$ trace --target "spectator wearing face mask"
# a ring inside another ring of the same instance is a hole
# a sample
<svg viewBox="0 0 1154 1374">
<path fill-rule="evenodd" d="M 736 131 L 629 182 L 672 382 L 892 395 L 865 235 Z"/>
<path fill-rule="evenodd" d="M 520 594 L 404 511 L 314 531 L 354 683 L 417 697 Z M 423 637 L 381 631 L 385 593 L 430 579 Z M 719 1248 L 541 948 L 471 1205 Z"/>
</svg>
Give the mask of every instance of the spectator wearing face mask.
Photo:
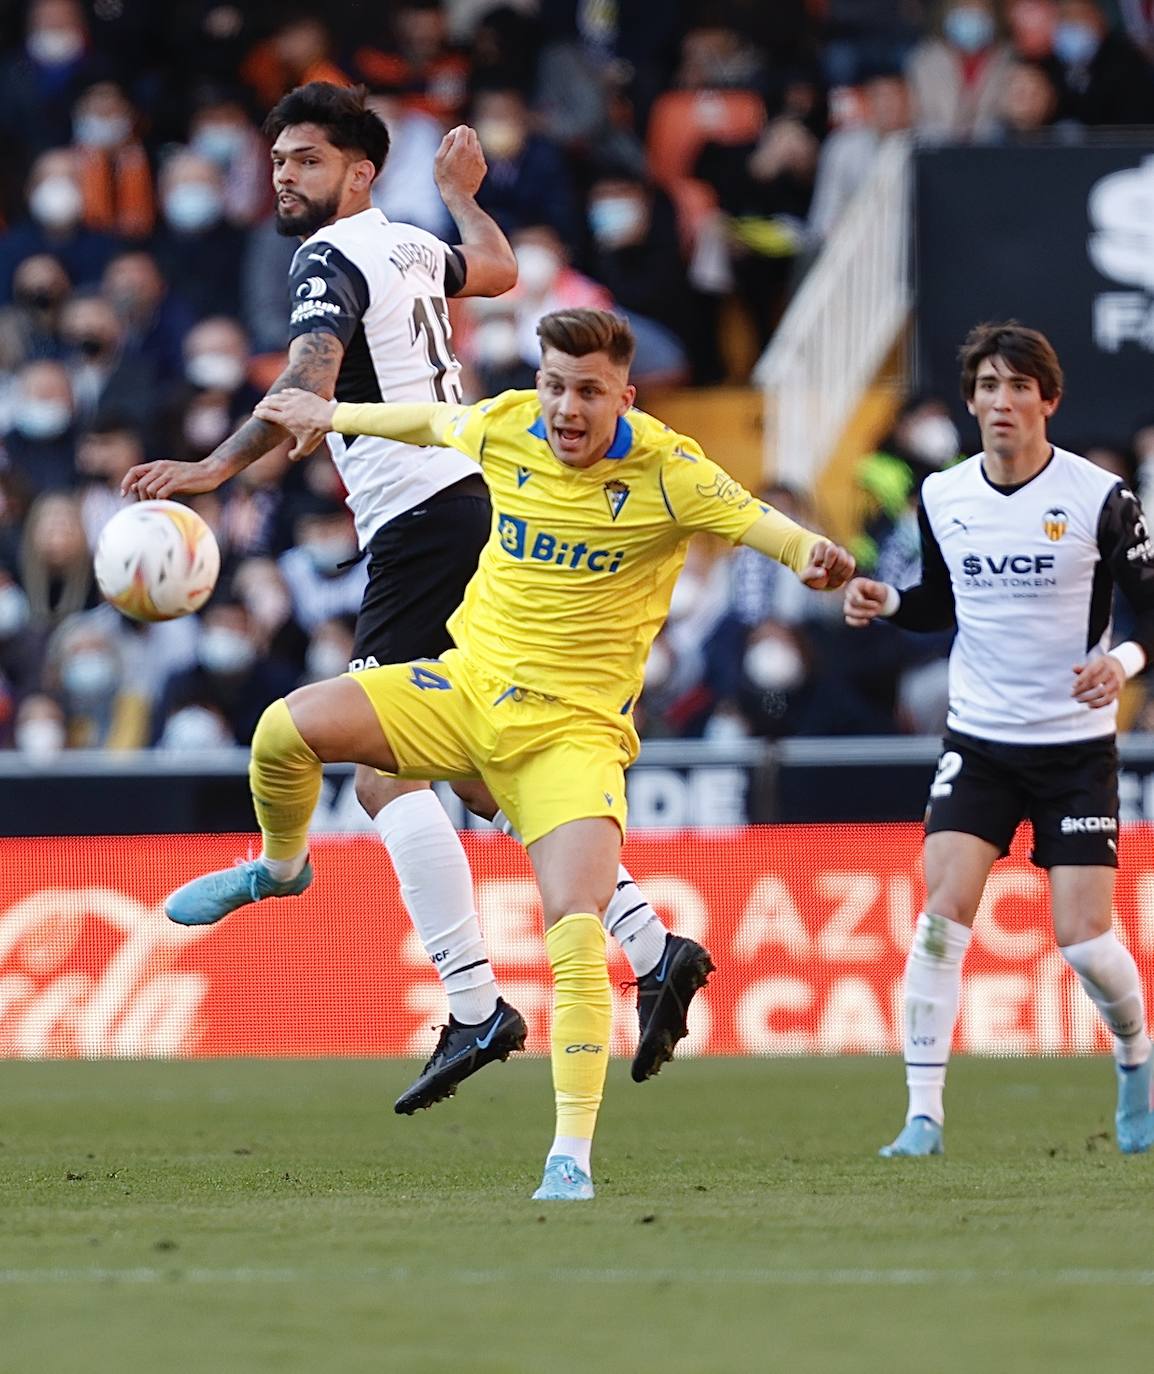
<svg viewBox="0 0 1154 1374">
<path fill-rule="evenodd" d="M 488 163 L 488 172 L 477 194 L 478 204 L 496 220 L 507 236 L 530 226 L 549 225 L 564 244 L 576 244 L 580 230 L 574 182 L 563 152 L 553 141 L 533 131 L 530 113 L 521 92 L 506 89 L 479 92 L 473 102 L 472 120 Z"/>
<path fill-rule="evenodd" d="M 86 15 L 79 0 L 33 0 L 27 11 L 23 47 L 0 62 L 0 126 L 7 138 L 33 155 L 70 142 L 70 115 L 74 99 L 86 86 L 108 74 L 108 62 L 91 46 Z"/>
<path fill-rule="evenodd" d="M 101 280 L 101 294 L 113 308 L 122 326 L 122 348 L 127 357 L 146 360 L 154 368 L 157 385 L 173 384 L 183 373 L 183 341 L 195 322 L 188 304 L 170 289 L 152 254 L 144 249 L 134 249 L 117 255 L 108 265 Z"/>
<path fill-rule="evenodd" d="M 159 398 L 156 361 L 151 357 L 128 354 L 123 347 L 124 330 L 111 303 L 99 295 L 76 295 L 65 305 L 61 318 L 61 333 L 77 418 L 81 424 L 87 424 L 100 412 L 109 410 L 133 413 L 145 425 L 151 424 Z"/>
<path fill-rule="evenodd" d="M 913 99 L 915 129 L 926 138 L 944 141 L 968 141 L 974 138 L 988 138 L 995 127 L 1011 60 L 1011 49 L 999 33 L 998 18 L 991 0 L 947 0 L 936 30 L 918 44 L 910 58 L 907 74 Z"/>
<path fill-rule="evenodd" d="M 224 216 L 228 223 L 241 228 L 248 228 L 258 223 L 271 209 L 272 199 L 267 143 L 253 123 L 240 99 L 220 91 L 205 91 L 198 98 L 189 126 L 189 145 L 192 151 L 215 164 L 221 173 Z"/>
<path fill-rule="evenodd" d="M 338 676 L 347 671 L 352 654 L 354 640 L 353 631 L 355 617 L 346 615 L 325 620 L 317 625 L 308 644 L 305 659 L 305 669 L 301 679 L 301 685 Z"/>
<path fill-rule="evenodd" d="M 44 674 L 45 682 L 65 707 L 67 739 L 71 747 L 86 748 L 131 749 L 143 747 L 147 741 L 148 717 L 147 701 L 126 671 L 110 618 L 88 613 L 69 617 L 54 632 L 48 644 Z"/>
<path fill-rule="evenodd" d="M 38 254 L 24 260 L 18 267 L 14 276 L 12 306 L 0 307 L 0 372 L 13 371 L 27 361 L 59 359 L 63 350 L 60 335 L 60 309 L 72 289 L 66 271 L 58 259 L 48 254 Z"/>
<path fill-rule="evenodd" d="M 245 557 L 237 566 L 231 581 L 233 593 L 244 605 L 249 614 L 255 636 L 270 659 L 280 661 L 298 672 L 305 659 L 309 638 L 295 620 L 291 593 L 275 560 L 268 557 Z"/>
<path fill-rule="evenodd" d="M 628 311 L 640 313 L 670 329 L 684 343 L 692 342 L 692 313 L 673 206 L 666 195 L 639 178 L 624 176 L 603 176 L 591 185 L 588 202 L 588 219 L 591 241 L 588 263 L 590 277 L 606 287 L 619 305 Z"/>
<path fill-rule="evenodd" d="M 151 235 L 155 220 L 155 200 L 149 159 L 137 131 L 139 114 L 120 86 L 106 80 L 90 86 L 77 101 L 73 113 L 73 137 L 79 182 L 84 202 L 84 222 L 87 227 L 127 241 L 140 241 Z"/>
<path fill-rule="evenodd" d="M 1124 31 L 1112 27 L 1098 0 L 1060 0 L 1053 42 L 1054 55 L 1060 66 L 1063 86 L 1062 117 L 1089 126 L 1132 125 L 1154 123 L 1154 69 Z"/>
<path fill-rule="evenodd" d="M 367 562 L 357 559 L 357 545 L 350 515 L 345 507 L 302 497 L 293 524 L 295 544 L 277 560 L 292 600 L 293 618 L 310 636 L 320 623 L 341 615 L 357 614 L 367 582 Z M 346 567 L 350 560 L 358 560 Z"/>
<path fill-rule="evenodd" d="M 48 492 L 37 498 L 30 507 L 24 527 L 20 558 L 20 581 L 28 599 L 30 612 L 29 631 L 40 636 L 72 614 L 96 605 L 98 597 L 92 570 L 91 552 L 86 538 L 78 498 L 62 492 Z"/>
<path fill-rule="evenodd" d="M 250 412 L 263 393 L 248 382 L 249 350 L 246 334 L 237 321 L 224 315 L 206 318 L 190 330 L 183 342 L 182 379 L 172 392 L 163 424 L 163 449 L 166 456 L 187 461 L 199 461 L 215 449 Z"/>
<path fill-rule="evenodd" d="M 17 373 L 11 397 L 9 430 L 5 439 L 8 461 L 20 485 L 32 496 L 45 492 L 69 490 L 76 481 L 74 405 L 73 393 L 67 370 L 59 363 L 46 360 L 27 364 Z"/>
<path fill-rule="evenodd" d="M 217 711 L 228 723 L 233 743 L 250 743 L 254 727 L 269 702 L 287 693 L 295 684 L 297 672 L 278 661 L 269 659 L 262 649 L 248 611 L 242 603 L 219 593 L 199 616 L 200 630 L 195 667 L 173 674 L 165 684 L 154 716 L 153 739 L 159 739 L 166 722 L 178 711 L 194 705 Z"/>
<path fill-rule="evenodd" d="M 19 752 L 27 763 L 33 766 L 52 760 L 67 747 L 66 717 L 63 709 L 56 699 L 45 693 L 34 693 L 24 697 L 16 709 L 13 731 L 13 748 Z"/>
<path fill-rule="evenodd" d="M 235 311 L 240 289 L 240 275 L 244 244 L 244 230 L 226 222 L 223 179 L 218 164 L 199 154 L 188 150 L 175 153 L 163 165 L 160 181 L 161 225 L 152 247 L 163 276 L 189 306 L 197 319 L 210 315 L 226 315 Z"/>
<path fill-rule="evenodd" d="M 0 305 L 10 302 L 15 271 L 23 261 L 36 254 L 49 254 L 59 261 L 73 284 L 81 288 L 94 285 L 117 249 L 117 242 L 111 236 L 88 229 L 83 225 L 83 198 L 78 177 L 75 154 L 71 149 L 56 149 L 39 156 L 31 169 L 26 186 L 27 217 L 17 221 L 8 232 L 0 237 Z"/>
</svg>

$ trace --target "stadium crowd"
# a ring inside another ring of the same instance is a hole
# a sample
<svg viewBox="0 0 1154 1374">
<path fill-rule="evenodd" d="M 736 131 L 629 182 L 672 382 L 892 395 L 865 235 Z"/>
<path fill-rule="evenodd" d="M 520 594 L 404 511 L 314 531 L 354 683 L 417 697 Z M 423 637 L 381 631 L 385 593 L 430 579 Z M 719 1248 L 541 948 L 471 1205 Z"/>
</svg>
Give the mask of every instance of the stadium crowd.
<svg viewBox="0 0 1154 1374">
<path fill-rule="evenodd" d="M 662 386 L 746 380 L 788 297 L 863 180 L 883 138 L 903 130 L 931 140 L 1077 139 L 1091 126 L 1154 123 L 1154 23 L 1137 0 L 944 0 L 668 0 L 450 0 L 298 7 L 267 3 L 33 0 L 0 16 L 0 126 L 8 148 L 0 182 L 0 745 L 38 758 L 68 747 L 200 749 L 248 741 L 262 707 L 294 686 L 344 670 L 365 576 L 333 466 L 320 458 L 295 466 L 278 450 L 196 505 L 215 530 L 225 559 L 219 591 L 202 615 L 159 625 L 133 625 L 99 602 L 90 554 L 101 525 L 119 508 L 121 476 L 143 459 L 205 457 L 251 409 L 282 364 L 287 322 L 286 272 L 296 242 L 275 235 L 263 114 L 288 89 L 313 78 L 364 84 L 390 128 L 393 149 L 373 196 L 385 214 L 454 237 L 431 174 L 442 131 L 463 119 L 476 127 L 490 167 L 479 200 L 513 241 L 520 273 L 514 292 L 454 307 L 454 334 L 470 399 L 533 382 L 537 318 L 567 305 L 623 310 L 637 333 L 639 402 L 659 412 Z M 648 669 L 642 733 L 713 736 L 938 730 L 944 715 L 943 643 L 844 635 L 832 607 L 747 550 L 725 559 L 702 547 L 693 552 Z M 916 397 L 904 407 L 890 439 L 858 469 L 869 516 L 856 551 L 863 567 L 897 583 L 918 558 L 912 502 L 921 475 L 956 456 L 962 443 L 940 399 Z M 1154 424 L 1101 457 L 1148 489 L 1154 469 Z M 768 499 L 805 521 L 805 494 L 772 488 Z"/>
</svg>

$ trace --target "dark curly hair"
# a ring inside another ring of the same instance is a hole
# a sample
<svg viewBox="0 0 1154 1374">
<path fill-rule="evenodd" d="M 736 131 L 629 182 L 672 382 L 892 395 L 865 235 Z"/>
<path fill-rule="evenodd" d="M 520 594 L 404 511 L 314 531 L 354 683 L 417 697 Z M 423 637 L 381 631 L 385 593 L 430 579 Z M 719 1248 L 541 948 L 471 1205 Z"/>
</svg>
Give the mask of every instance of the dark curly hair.
<svg viewBox="0 0 1154 1374">
<path fill-rule="evenodd" d="M 322 128 L 331 144 L 338 149 L 355 153 L 372 162 L 378 174 L 387 158 L 390 141 L 388 131 L 380 117 L 365 105 L 365 87 L 348 87 L 320 81 L 314 81 L 294 89 L 280 99 L 267 116 L 262 129 L 274 141 L 286 127 L 309 123 Z"/>
</svg>

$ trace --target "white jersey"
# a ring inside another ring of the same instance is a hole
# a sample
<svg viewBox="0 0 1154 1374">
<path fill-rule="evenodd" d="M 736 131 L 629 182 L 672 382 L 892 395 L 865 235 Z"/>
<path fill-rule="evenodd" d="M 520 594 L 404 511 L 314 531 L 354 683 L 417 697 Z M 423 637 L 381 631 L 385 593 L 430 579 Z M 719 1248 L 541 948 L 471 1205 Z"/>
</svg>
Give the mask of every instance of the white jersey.
<svg viewBox="0 0 1154 1374">
<path fill-rule="evenodd" d="M 1062 743 L 1109 736 L 1116 730 L 1117 705 L 1093 710 L 1071 698 L 1074 666 L 1110 650 L 1112 590 L 1120 584 L 1145 628 L 1137 637 L 1149 653 L 1150 614 L 1154 607 L 1154 559 L 1139 502 L 1119 478 L 1071 452 L 1055 449 L 1049 463 L 1031 480 L 1008 489 L 995 486 L 985 474 L 981 453 L 926 479 L 921 492 L 922 582 L 903 593 L 893 621 L 910 629 L 938 628 L 953 619 L 958 628 L 949 663 L 949 729 L 983 739 L 1022 744 Z"/>
<path fill-rule="evenodd" d="M 452 350 L 446 297 L 456 294 L 465 280 L 461 256 L 422 228 L 390 221 L 374 207 L 317 230 L 295 253 L 290 272 L 291 301 L 290 338 L 318 330 L 334 333 L 346 348 L 336 387 L 337 400 L 348 402 L 461 401 L 460 366 Z M 439 447 L 422 448 L 374 437 L 329 435 L 330 450 L 345 487 L 362 549 L 382 525 L 466 476 L 480 472 L 476 464 L 456 450 Z"/>
</svg>

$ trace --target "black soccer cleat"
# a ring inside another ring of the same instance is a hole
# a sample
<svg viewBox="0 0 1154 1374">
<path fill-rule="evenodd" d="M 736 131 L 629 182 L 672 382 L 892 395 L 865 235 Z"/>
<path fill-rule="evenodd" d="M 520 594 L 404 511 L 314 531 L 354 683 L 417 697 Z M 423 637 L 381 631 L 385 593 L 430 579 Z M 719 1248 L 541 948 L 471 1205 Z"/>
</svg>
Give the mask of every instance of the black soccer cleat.
<svg viewBox="0 0 1154 1374">
<path fill-rule="evenodd" d="M 444 1025 L 436 1048 L 417 1079 L 395 1103 L 396 1114 L 410 1115 L 453 1095 L 459 1084 L 494 1060 L 506 1061 L 511 1053 L 524 1049 L 527 1033 L 526 1023 L 517 1010 L 498 997 L 496 1009 L 490 1018 L 478 1025 L 464 1025 L 450 1015 L 448 1024 Z"/>
<path fill-rule="evenodd" d="M 639 1083 L 657 1074 L 662 1066 L 672 1059 L 675 1046 L 687 1033 L 687 1012 L 694 995 L 706 984 L 715 967 L 708 951 L 698 943 L 686 937 L 668 934 L 661 960 L 655 969 L 637 980 L 638 1000 L 639 1042 L 631 1068 L 632 1080 Z"/>
</svg>

